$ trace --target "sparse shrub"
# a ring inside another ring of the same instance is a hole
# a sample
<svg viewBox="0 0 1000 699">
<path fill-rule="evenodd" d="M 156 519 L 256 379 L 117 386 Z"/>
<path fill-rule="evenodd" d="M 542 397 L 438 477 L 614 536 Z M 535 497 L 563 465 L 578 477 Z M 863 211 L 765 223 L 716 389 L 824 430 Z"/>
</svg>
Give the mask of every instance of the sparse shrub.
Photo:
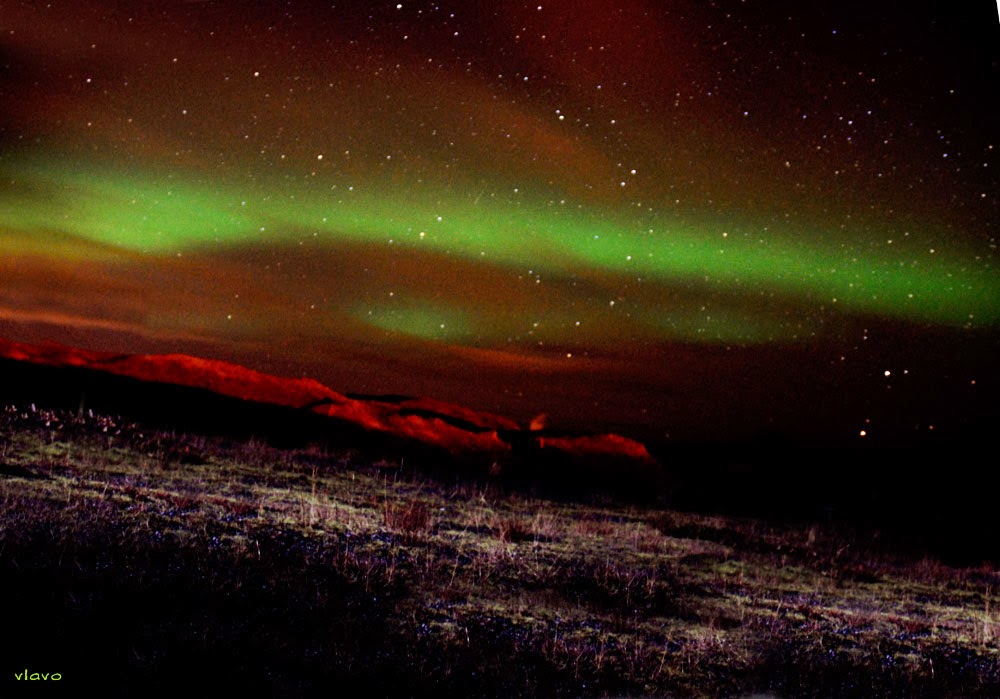
<svg viewBox="0 0 1000 699">
<path fill-rule="evenodd" d="M 255 503 L 243 500 L 232 500 L 227 504 L 231 513 L 237 516 L 242 517 L 252 516 L 257 514 L 259 510 L 259 506 Z"/>
<path fill-rule="evenodd" d="M 214 496 L 210 498 L 211 502 L 223 508 L 230 514 L 237 517 L 242 517 L 255 516 L 259 511 L 259 503 L 248 499 L 242 499 L 220 496 Z"/>
<path fill-rule="evenodd" d="M 535 533 L 531 524 L 520 517 L 514 516 L 510 516 L 501 519 L 497 525 L 497 535 L 500 540 L 511 543 L 516 543 L 533 540 L 535 537 Z"/>
<path fill-rule="evenodd" d="M 512 515 L 498 519 L 496 526 L 496 535 L 502 541 L 512 543 L 531 541 L 539 543 L 549 542 L 557 538 L 560 533 L 557 521 L 553 517 L 538 513 L 529 517 L 518 515 Z"/>
<path fill-rule="evenodd" d="M 384 511 L 384 522 L 386 527 L 392 530 L 407 533 L 419 533 L 429 531 L 431 523 L 430 510 L 426 504 L 417 500 L 413 500 L 407 503 L 397 503 L 386 501 Z"/>
<path fill-rule="evenodd" d="M 173 508 L 184 511 L 194 510 L 198 508 L 199 502 L 197 498 L 191 495 L 182 493 L 163 493 L 158 496 L 170 504 Z"/>
<path fill-rule="evenodd" d="M 180 465 L 203 465 L 207 463 L 207 458 L 200 452 L 190 445 L 184 444 L 179 444 L 166 450 L 163 457 L 164 462 L 173 463 Z"/>
<path fill-rule="evenodd" d="M 602 538 L 612 537 L 618 535 L 621 527 L 621 523 L 600 515 L 589 513 L 583 517 L 575 519 L 573 523 L 573 534 L 579 536 L 590 536 Z"/>
</svg>

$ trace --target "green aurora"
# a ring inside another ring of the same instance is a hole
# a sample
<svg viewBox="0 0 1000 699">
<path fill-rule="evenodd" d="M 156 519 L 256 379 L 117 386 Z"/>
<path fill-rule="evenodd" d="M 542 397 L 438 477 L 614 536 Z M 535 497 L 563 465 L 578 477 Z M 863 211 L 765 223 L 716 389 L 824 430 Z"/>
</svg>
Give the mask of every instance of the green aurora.
<svg viewBox="0 0 1000 699">
<path fill-rule="evenodd" d="M 182 352 L 233 361 L 276 374 L 313 377 L 346 392 L 422 395 L 525 418 L 548 412 L 552 425 L 640 432 L 655 439 L 779 432 L 864 441 L 956 438 L 979 424 L 995 425 L 1000 284 L 996 266 L 1000 148 L 996 123 L 996 18 L 989 6 L 951 14 L 827 3 L 804 5 L 634 0 L 543 0 L 527 3 L 317 1 L 201 2 L 128 3 L 88 0 L 76 3 L 4 3 L 0 12 L 0 336 L 32 342 L 52 341 L 113 352 Z"/>
<path fill-rule="evenodd" d="M 991 269 L 954 252 L 929 251 L 918 257 L 871 245 L 859 255 L 858 244 L 836 246 L 825 242 L 836 236 L 775 230 L 773 225 L 648 215 L 640 222 L 550 202 L 470 201 L 466 193 L 416 192 L 416 188 L 366 187 L 343 193 L 316 183 L 257 185 L 251 189 L 188 172 L 131 169 L 38 155 L 4 163 L 2 174 L 12 193 L 0 200 L 0 226 L 27 235 L 51 231 L 149 256 L 196 253 L 201 249 L 255 244 L 294 245 L 305 237 L 336 243 L 396 246 L 411 252 L 445 254 L 466 261 L 472 279 L 478 266 L 494 266 L 549 276 L 599 276 L 613 280 L 643 279 L 666 286 L 694 286 L 729 299 L 733 307 L 722 309 L 707 327 L 694 308 L 637 308 L 637 318 L 666 337 L 691 342 L 755 342 L 786 338 L 779 321 L 765 313 L 747 309 L 740 299 L 765 293 L 782 305 L 821 304 L 842 313 L 962 327 L 989 327 L 1000 321 L 1000 281 Z M 370 314 L 373 326 L 406 334 L 455 342 L 472 333 L 468 313 L 443 302 L 437 309 L 425 302 L 419 309 L 386 307 Z"/>
</svg>

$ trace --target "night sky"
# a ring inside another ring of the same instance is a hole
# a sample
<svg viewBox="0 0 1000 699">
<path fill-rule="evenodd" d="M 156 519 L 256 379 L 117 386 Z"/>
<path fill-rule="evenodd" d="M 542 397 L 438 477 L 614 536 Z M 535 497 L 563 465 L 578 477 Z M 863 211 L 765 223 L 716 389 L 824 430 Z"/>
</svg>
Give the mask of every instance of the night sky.
<svg viewBox="0 0 1000 699">
<path fill-rule="evenodd" d="M 315 377 L 342 392 L 426 395 L 527 420 L 543 411 L 554 428 L 616 430 L 649 440 L 726 439 L 772 434 L 817 443 L 913 444 L 968 437 L 996 418 L 1000 278 L 996 272 L 1000 153 L 1000 21 L 989 2 L 900 11 L 899 3 L 627 0 L 256 2 L 237 0 L 29 2 L 0 1 L 0 336 L 127 352 L 178 351 L 231 360 L 281 375 Z"/>
</svg>

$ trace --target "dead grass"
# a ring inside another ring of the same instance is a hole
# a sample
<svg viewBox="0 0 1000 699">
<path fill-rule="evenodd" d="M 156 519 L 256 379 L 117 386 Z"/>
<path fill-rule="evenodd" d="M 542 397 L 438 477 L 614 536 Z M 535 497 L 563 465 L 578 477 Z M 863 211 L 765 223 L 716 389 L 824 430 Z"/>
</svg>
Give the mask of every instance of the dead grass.
<svg viewBox="0 0 1000 699">
<path fill-rule="evenodd" d="M 407 502 L 394 502 L 386 501 L 384 511 L 384 522 L 387 529 L 408 534 L 419 534 L 427 532 L 431 526 L 431 519 L 430 510 L 427 504 L 418 500 L 414 500 Z"/>
<path fill-rule="evenodd" d="M 21 650 L 4 646 L 0 665 L 61 663 L 107 690 L 109 681 L 137 693 L 154 682 L 169 684 L 192 667 L 228 673 L 232 688 L 302 697 L 361 678 L 378 694 L 403 695 L 432 691 L 461 696 L 648 694 L 679 696 L 724 696 L 757 689 L 793 696 L 999 696 L 1000 572 L 986 565 L 958 569 L 933 558 L 888 552 L 868 534 L 811 522 L 798 525 L 634 507 L 548 501 L 473 481 L 442 484 L 393 462 L 367 463 L 360 453 L 332 452 L 312 444 L 296 450 L 153 430 L 115 419 L 21 410 L 4 411 L 0 426 L 0 572 L 9 591 L 8 639 L 21 633 Z"/>
</svg>

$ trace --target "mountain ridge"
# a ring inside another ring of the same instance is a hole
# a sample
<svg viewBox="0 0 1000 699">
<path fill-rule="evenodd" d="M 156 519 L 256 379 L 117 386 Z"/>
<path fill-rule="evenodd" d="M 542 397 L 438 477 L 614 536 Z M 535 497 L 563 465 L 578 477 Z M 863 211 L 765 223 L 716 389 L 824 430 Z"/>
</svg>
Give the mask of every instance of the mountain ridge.
<svg viewBox="0 0 1000 699">
<path fill-rule="evenodd" d="M 642 442 L 617 434 L 569 434 L 533 429 L 506 417 L 434 399 L 392 395 L 378 396 L 348 396 L 308 377 L 292 378 L 275 376 L 226 361 L 181 354 L 123 354 L 71 347 L 53 342 L 34 344 L 0 338 L 0 358 L 33 366 L 84 370 L 154 384 L 204 390 L 216 395 L 247 402 L 286 408 L 348 424 L 370 434 L 396 438 L 423 446 L 441 449 L 455 456 L 484 455 L 501 456 L 519 450 L 573 459 L 613 459 L 653 466 L 655 461 Z"/>
</svg>

